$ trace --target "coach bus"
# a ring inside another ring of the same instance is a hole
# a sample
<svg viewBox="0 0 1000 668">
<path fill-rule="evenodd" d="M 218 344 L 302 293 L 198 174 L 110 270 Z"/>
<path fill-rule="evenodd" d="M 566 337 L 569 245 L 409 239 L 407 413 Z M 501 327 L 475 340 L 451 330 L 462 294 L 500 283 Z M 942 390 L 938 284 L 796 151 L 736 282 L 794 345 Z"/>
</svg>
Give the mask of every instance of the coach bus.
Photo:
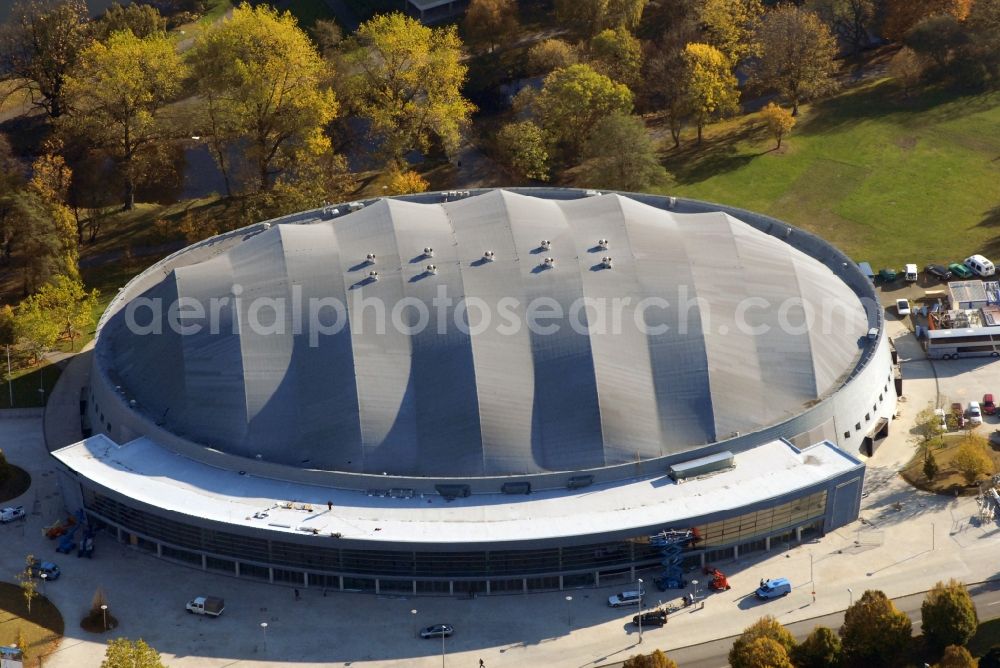
<svg viewBox="0 0 1000 668">
<path fill-rule="evenodd" d="M 989 355 L 1000 358 L 1000 327 L 978 327 L 976 328 L 941 329 L 927 331 L 926 342 L 927 357 L 931 359 L 954 359 L 965 356 L 980 356 Z"/>
</svg>

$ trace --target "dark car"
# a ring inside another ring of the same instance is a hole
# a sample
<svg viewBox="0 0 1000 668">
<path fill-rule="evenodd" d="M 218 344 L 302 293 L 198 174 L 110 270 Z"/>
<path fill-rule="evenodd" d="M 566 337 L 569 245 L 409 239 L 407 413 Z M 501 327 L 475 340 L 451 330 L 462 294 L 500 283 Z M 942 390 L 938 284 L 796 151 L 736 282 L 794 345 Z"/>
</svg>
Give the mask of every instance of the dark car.
<svg viewBox="0 0 1000 668">
<path fill-rule="evenodd" d="M 55 564 L 51 562 L 42 562 L 36 559 L 31 562 L 29 569 L 32 577 L 40 577 L 43 573 L 48 581 L 50 581 L 58 579 L 61 573 L 59 567 Z"/>
<path fill-rule="evenodd" d="M 988 415 L 992 415 L 996 414 L 996 406 L 993 395 L 990 393 L 986 393 L 988 394 L 984 394 L 983 400 L 981 406 L 982 412 Z"/>
<path fill-rule="evenodd" d="M 948 268 L 952 273 L 953 275 L 963 279 L 969 279 L 974 277 L 973 271 L 961 263 L 951 263 Z"/>
<path fill-rule="evenodd" d="M 653 610 L 642 614 L 633 616 L 632 623 L 637 626 L 639 625 L 640 619 L 643 626 L 664 626 L 667 622 L 667 613 L 663 610 Z"/>
<path fill-rule="evenodd" d="M 447 624 L 437 624 L 424 628 L 419 632 L 422 639 L 448 637 L 452 636 L 454 630 L 452 626 Z"/>
<path fill-rule="evenodd" d="M 930 275 L 941 280 L 946 281 L 952 278 L 952 274 L 945 266 L 938 264 L 930 264 L 925 267 L 925 272 Z"/>
</svg>

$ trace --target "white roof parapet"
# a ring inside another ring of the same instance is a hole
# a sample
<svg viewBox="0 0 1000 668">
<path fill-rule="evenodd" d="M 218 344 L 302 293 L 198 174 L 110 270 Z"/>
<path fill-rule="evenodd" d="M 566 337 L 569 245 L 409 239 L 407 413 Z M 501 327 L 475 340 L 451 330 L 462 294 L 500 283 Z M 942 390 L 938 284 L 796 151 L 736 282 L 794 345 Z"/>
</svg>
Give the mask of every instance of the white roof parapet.
<svg viewBox="0 0 1000 668">
<path fill-rule="evenodd" d="M 305 532 L 321 536 L 391 543 L 507 543 L 556 538 L 589 536 L 657 525 L 668 527 L 687 524 L 693 518 L 729 511 L 783 496 L 863 468 L 864 464 L 825 440 L 800 451 L 786 441 L 773 441 L 734 456 L 736 466 L 728 471 L 676 484 L 666 475 L 614 484 L 594 484 L 583 494 L 570 490 L 536 492 L 515 501 L 500 492 L 447 501 L 435 495 L 397 493 L 374 497 L 369 493 L 337 489 L 248 475 L 211 466 L 182 457 L 145 437 L 120 445 L 100 434 L 52 452 L 54 458 L 86 480 L 137 501 L 200 520 L 293 534 Z"/>
</svg>

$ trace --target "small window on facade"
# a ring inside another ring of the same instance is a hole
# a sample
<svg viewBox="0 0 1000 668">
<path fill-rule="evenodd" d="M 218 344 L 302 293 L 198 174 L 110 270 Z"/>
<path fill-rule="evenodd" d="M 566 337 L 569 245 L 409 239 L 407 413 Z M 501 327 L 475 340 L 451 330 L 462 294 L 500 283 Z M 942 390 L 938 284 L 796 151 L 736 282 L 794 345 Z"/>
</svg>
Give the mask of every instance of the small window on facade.
<svg viewBox="0 0 1000 668">
<path fill-rule="evenodd" d="M 112 428 L 112 426 L 110 422 L 105 426 L 107 426 L 107 430 L 110 432 Z"/>
<path fill-rule="evenodd" d="M 871 419 L 870 414 L 866 414 L 865 417 L 866 422 L 870 421 Z"/>
<path fill-rule="evenodd" d="M 856 431 L 860 431 L 861 427 L 861 423 L 859 422 L 860 423 L 856 423 L 855 428 Z"/>
<path fill-rule="evenodd" d="M 877 405 L 873 405 L 873 413 L 877 413 Z"/>
<path fill-rule="evenodd" d="M 846 439 L 850 438 L 850 431 L 845 431 L 844 434 L 844 438 Z"/>
<path fill-rule="evenodd" d="M 879 398 L 879 402 L 882 402 L 884 399 L 884 395 L 881 393 L 880 392 Z"/>
</svg>

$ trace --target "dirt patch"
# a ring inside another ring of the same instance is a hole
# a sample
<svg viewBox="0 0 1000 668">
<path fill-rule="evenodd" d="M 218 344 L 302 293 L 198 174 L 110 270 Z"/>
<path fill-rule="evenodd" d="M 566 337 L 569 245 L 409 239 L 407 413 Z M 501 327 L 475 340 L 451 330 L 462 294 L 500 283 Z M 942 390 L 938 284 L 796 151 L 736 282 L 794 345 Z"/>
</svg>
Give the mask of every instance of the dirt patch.
<svg viewBox="0 0 1000 668">
<path fill-rule="evenodd" d="M 898 138 L 895 143 L 900 148 L 907 151 L 911 150 L 916 147 L 917 143 L 917 137 L 913 136 L 904 136 Z"/>
</svg>

